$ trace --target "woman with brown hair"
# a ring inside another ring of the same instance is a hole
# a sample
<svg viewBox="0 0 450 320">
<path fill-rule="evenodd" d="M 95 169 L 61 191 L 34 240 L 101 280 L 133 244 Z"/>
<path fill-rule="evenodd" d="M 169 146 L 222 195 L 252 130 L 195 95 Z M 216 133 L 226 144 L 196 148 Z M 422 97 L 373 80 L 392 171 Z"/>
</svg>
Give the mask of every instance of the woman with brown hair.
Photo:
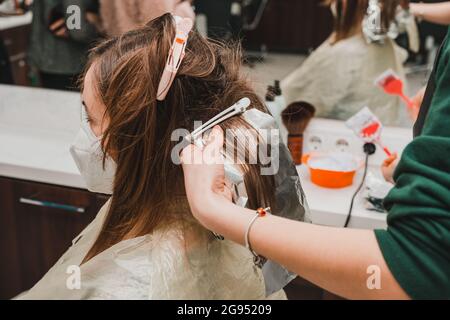
<svg viewBox="0 0 450 320">
<path fill-rule="evenodd" d="M 112 194 L 111 198 L 91 224 L 74 240 L 73 245 L 39 283 L 20 298 L 25 299 L 265 299 L 265 285 L 261 270 L 255 267 L 252 256 L 246 249 L 227 241 L 220 241 L 196 222 L 191 215 L 184 188 L 182 169 L 172 161 L 172 150 L 179 141 L 171 141 L 172 132 L 180 128 L 192 133 L 195 121 L 207 121 L 244 97 L 249 97 L 252 107 L 263 110 L 263 104 L 240 74 L 240 53 L 234 49 L 202 38 L 198 33 L 190 31 L 189 19 L 176 19 L 170 14 L 165 14 L 141 28 L 104 42 L 92 50 L 82 86 L 83 112 L 82 129 L 71 151 L 90 191 Z M 272 205 L 271 196 L 276 192 L 269 180 L 265 181 L 254 171 L 260 169 L 260 163 L 245 168 L 246 185 L 257 192 L 249 192 L 249 203 Z M 221 124 L 223 129 L 247 127 L 245 122 L 237 116 Z M 270 298 L 286 298 L 281 290 Z"/>
<path fill-rule="evenodd" d="M 398 98 L 386 95 L 382 90 L 374 86 L 375 79 L 386 70 L 392 69 L 405 80 L 403 64 L 407 57 L 407 52 L 396 45 L 393 39 L 386 37 L 381 41 L 374 42 L 366 38 L 363 32 L 363 22 L 369 7 L 369 0 L 327 0 L 326 4 L 330 5 L 334 15 L 335 25 L 333 34 L 317 49 L 308 57 L 301 67 L 288 76 L 282 83 L 283 90 L 288 104 L 300 101 L 305 101 L 316 107 L 318 117 L 346 120 L 365 106 L 369 106 L 385 125 L 396 125 L 401 124 L 399 117 L 401 102 Z M 380 32 L 386 34 L 395 18 L 399 4 L 405 4 L 400 0 L 377 0 L 381 12 L 380 23 Z"/>
</svg>

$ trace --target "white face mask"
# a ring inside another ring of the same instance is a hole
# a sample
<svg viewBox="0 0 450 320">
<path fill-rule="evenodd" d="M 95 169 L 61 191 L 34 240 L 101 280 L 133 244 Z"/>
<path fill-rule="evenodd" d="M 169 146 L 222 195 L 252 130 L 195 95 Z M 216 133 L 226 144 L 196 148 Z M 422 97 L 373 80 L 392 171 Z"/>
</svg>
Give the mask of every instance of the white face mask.
<svg viewBox="0 0 450 320">
<path fill-rule="evenodd" d="M 75 140 L 70 149 L 73 158 L 86 184 L 89 191 L 99 193 L 111 195 L 113 192 L 113 185 L 117 166 L 113 159 L 108 156 L 105 160 L 105 166 L 103 166 L 103 161 L 104 155 L 101 146 L 101 138 L 95 136 L 87 119 L 86 111 L 83 106 L 82 111 L 82 117 L 81 128 Z"/>
</svg>

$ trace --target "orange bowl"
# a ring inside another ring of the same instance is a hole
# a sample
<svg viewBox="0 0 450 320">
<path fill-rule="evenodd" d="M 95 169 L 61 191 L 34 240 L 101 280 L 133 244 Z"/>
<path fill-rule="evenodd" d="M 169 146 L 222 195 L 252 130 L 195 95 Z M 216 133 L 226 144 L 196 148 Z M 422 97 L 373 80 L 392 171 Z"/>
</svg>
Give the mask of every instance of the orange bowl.
<svg viewBox="0 0 450 320">
<path fill-rule="evenodd" d="M 333 188 L 333 189 L 349 187 L 349 186 L 353 185 L 354 178 L 357 171 L 345 172 L 331 171 L 318 169 L 314 169 L 310 168 L 311 180 L 316 185 L 326 188 Z"/>
<path fill-rule="evenodd" d="M 310 171 L 311 181 L 315 184 L 321 187 L 335 189 L 341 188 L 345 188 L 353 185 L 354 180 L 357 170 L 349 171 L 335 171 L 327 170 L 312 168 L 308 165 L 309 160 L 311 156 L 310 154 L 303 156 L 303 164 L 307 165 Z"/>
</svg>

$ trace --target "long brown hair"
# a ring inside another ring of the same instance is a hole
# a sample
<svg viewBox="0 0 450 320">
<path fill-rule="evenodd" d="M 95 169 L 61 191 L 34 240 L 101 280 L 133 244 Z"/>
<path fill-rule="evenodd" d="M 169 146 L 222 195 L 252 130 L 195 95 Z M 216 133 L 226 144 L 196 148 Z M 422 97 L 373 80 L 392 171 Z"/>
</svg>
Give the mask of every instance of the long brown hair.
<svg viewBox="0 0 450 320">
<path fill-rule="evenodd" d="M 347 38 L 361 31 L 361 25 L 368 8 L 369 0 L 326 0 L 323 2 L 327 5 L 336 4 L 337 14 L 334 19 L 334 42 L 337 42 Z M 382 12 L 382 23 L 384 28 L 388 29 L 395 17 L 396 11 L 399 5 L 405 6 L 408 1 L 406 0 L 379 0 Z"/>
<path fill-rule="evenodd" d="M 195 120 L 205 122 L 244 97 L 250 98 L 253 107 L 265 111 L 264 105 L 240 73 L 241 53 L 238 47 L 207 40 L 194 31 L 190 34 L 185 57 L 165 102 L 157 102 L 156 97 L 158 86 L 175 33 L 173 18 L 169 13 L 149 22 L 143 27 L 104 42 L 91 51 L 88 67 L 94 67 L 98 96 L 106 107 L 106 115 L 109 119 L 109 126 L 103 136 L 103 148 L 106 153 L 114 155 L 117 166 L 113 194 L 108 214 L 98 238 L 86 257 L 86 261 L 128 237 L 136 237 L 150 233 L 157 228 L 190 215 L 186 200 L 181 167 L 171 162 L 171 151 L 178 142 L 171 141 L 172 132 L 182 127 L 192 132 Z M 259 165 L 243 166 L 246 186 L 249 191 L 250 208 L 273 205 L 274 183 L 272 177 L 261 177 L 258 173 Z M 247 125 L 241 118 L 235 118 L 220 125 L 224 130 Z"/>
</svg>

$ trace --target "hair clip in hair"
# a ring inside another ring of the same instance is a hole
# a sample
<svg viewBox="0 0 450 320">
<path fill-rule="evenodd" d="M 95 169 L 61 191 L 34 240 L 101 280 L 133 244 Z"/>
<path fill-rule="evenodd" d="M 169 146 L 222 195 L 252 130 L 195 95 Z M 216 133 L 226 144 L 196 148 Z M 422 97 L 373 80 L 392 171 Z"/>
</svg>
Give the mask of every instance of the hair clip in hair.
<svg viewBox="0 0 450 320">
<path fill-rule="evenodd" d="M 197 143 L 198 139 L 202 134 L 223 122 L 237 115 L 243 114 L 247 110 L 251 104 L 251 100 L 248 98 L 243 98 L 235 104 L 222 112 L 210 120 L 200 127 L 195 130 L 189 135 L 185 139 L 191 143 Z"/>
<path fill-rule="evenodd" d="M 169 53 L 165 68 L 158 87 L 157 98 L 158 101 L 162 101 L 166 98 L 167 94 L 170 89 L 185 55 L 185 51 L 189 34 L 192 29 L 194 25 L 193 21 L 188 18 L 183 18 L 176 16 L 174 16 L 175 23 L 176 27 L 176 35 Z"/>
</svg>

